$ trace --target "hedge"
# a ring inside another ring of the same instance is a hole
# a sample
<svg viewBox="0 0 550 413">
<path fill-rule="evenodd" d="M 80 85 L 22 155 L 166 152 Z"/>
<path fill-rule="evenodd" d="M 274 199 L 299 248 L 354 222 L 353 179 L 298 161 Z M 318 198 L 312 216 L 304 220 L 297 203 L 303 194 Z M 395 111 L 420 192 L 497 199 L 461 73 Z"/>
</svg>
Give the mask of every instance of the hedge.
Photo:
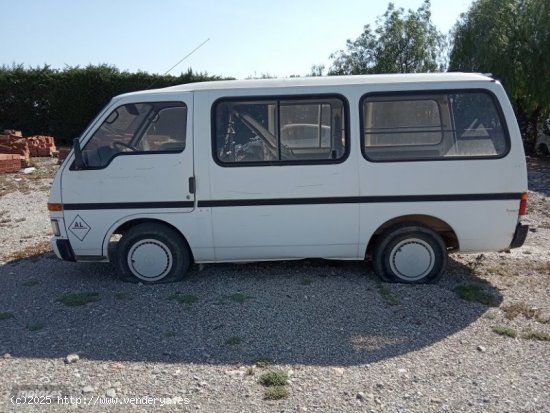
<svg viewBox="0 0 550 413">
<path fill-rule="evenodd" d="M 84 68 L 76 67 L 69 67 L 63 70 L 52 69 L 48 66 L 33 68 L 25 68 L 21 65 L 13 65 L 12 67 L 0 66 L 0 132 L 6 129 L 22 130 L 24 136 L 37 135 L 53 135 L 59 143 L 69 143 L 81 133 L 102 107 L 106 105 L 113 96 L 132 91 L 164 87 L 187 83 L 222 79 L 218 76 L 210 76 L 205 73 L 195 73 L 190 69 L 178 76 L 166 75 L 155 75 L 144 72 L 130 73 L 108 65 L 88 66 Z"/>
</svg>

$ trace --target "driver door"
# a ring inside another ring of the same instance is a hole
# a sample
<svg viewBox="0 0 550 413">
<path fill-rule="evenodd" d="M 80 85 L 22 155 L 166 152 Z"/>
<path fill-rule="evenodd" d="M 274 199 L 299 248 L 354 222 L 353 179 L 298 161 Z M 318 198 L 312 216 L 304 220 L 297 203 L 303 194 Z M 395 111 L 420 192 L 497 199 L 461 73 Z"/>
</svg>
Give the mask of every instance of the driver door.
<svg viewBox="0 0 550 413">
<path fill-rule="evenodd" d="M 73 157 L 65 163 L 62 178 L 62 200 L 65 212 L 65 224 L 71 244 L 77 246 L 83 255 L 100 255 L 104 248 L 105 236 L 113 226 L 123 222 L 130 217 L 152 217 L 169 213 L 188 213 L 194 209 L 194 192 L 189 180 L 194 178 L 192 125 L 192 94 L 185 94 L 182 99 L 142 102 L 132 102 L 116 101 L 95 124 L 100 125 L 81 139 L 82 157 L 84 164 L 79 170 L 76 166 Z"/>
</svg>

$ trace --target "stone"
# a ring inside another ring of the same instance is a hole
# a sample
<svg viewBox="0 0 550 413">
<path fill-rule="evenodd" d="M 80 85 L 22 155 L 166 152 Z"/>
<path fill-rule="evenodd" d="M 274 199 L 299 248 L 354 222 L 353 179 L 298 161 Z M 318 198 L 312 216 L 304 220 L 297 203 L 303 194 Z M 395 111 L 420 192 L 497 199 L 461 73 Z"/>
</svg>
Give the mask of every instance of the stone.
<svg viewBox="0 0 550 413">
<path fill-rule="evenodd" d="M 78 361 L 80 358 L 77 353 L 72 353 L 68 355 L 67 355 L 65 359 L 65 363 L 68 364 L 74 363 Z"/>
</svg>

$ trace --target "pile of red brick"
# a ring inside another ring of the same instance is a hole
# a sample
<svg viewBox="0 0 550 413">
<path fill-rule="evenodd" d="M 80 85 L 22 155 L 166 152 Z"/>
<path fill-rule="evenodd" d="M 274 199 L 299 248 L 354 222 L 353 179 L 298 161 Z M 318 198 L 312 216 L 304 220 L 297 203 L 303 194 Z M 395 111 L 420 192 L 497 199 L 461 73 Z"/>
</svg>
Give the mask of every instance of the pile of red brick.
<svg viewBox="0 0 550 413">
<path fill-rule="evenodd" d="M 0 136 L 0 173 L 11 172 L 17 172 L 18 170 L 29 166 L 31 156 L 52 156 L 56 153 L 56 149 L 53 137 L 43 136 L 35 136 L 27 138 L 23 138 L 21 131 L 5 130 Z"/>
<path fill-rule="evenodd" d="M 20 155 L 4 154 L 0 153 L 0 173 L 5 173 L 16 172 L 21 169 L 21 159 Z"/>
<path fill-rule="evenodd" d="M 33 136 L 27 138 L 27 142 L 29 147 L 31 157 L 51 157 L 56 153 L 56 149 L 53 137 L 47 136 Z"/>
</svg>

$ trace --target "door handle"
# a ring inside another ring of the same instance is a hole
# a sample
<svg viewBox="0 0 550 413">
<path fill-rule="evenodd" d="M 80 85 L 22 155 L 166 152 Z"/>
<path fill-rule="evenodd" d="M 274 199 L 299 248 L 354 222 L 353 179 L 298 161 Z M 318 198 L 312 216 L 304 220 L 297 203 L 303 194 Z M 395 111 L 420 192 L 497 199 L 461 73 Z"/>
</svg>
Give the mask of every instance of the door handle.
<svg viewBox="0 0 550 413">
<path fill-rule="evenodd" d="M 194 194 L 195 194 L 196 190 L 196 181 L 194 176 L 191 177 L 190 176 L 188 180 L 189 184 L 189 193 Z"/>
</svg>

